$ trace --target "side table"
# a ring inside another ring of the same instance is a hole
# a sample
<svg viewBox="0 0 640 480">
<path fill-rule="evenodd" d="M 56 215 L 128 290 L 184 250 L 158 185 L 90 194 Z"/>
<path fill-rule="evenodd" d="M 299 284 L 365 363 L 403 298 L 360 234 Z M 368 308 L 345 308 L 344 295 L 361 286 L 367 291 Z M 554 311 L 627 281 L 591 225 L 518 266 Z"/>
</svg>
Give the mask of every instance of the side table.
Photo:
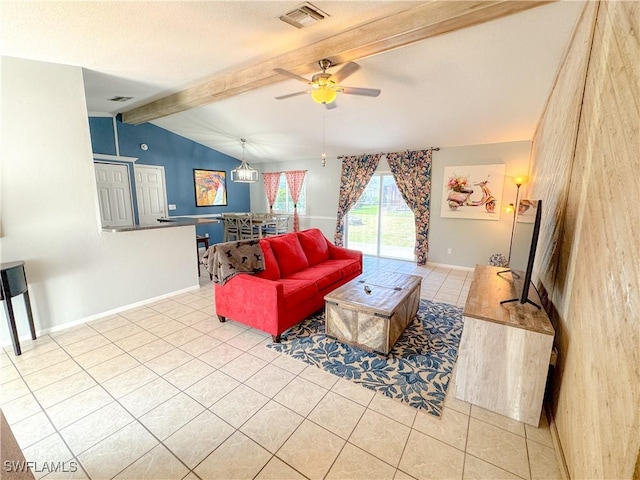
<svg viewBox="0 0 640 480">
<path fill-rule="evenodd" d="M 11 298 L 16 296 L 22 294 L 24 299 L 32 339 L 36 340 L 36 334 L 30 302 L 24 266 L 24 261 L 8 262 L 0 264 L 0 298 L 3 302 L 7 318 L 9 330 L 14 350 L 16 356 L 21 355 L 21 350 L 19 342 L 19 338 L 15 322 L 15 317 Z"/>
<path fill-rule="evenodd" d="M 205 249 L 205 251 L 207 251 L 209 247 L 209 238 L 205 236 L 197 235 L 196 236 L 196 254 L 198 269 L 198 275 L 200 275 L 200 266 L 199 247 L 200 243 L 202 243 Z"/>
</svg>

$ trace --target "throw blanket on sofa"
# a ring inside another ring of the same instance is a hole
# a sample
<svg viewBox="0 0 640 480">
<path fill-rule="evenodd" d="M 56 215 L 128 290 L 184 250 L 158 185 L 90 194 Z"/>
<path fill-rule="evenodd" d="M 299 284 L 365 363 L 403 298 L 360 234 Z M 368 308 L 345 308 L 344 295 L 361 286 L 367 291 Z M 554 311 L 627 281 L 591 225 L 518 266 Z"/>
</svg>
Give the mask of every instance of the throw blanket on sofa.
<svg viewBox="0 0 640 480">
<path fill-rule="evenodd" d="M 220 284 L 224 284 L 230 279 L 239 273 L 255 273 L 264 270 L 264 264 L 263 253 L 258 241 L 251 240 L 249 241 L 238 241 L 215 244 L 209 248 L 202 259 L 202 263 L 206 266 L 208 272 L 213 275 L 213 282 Z"/>
</svg>

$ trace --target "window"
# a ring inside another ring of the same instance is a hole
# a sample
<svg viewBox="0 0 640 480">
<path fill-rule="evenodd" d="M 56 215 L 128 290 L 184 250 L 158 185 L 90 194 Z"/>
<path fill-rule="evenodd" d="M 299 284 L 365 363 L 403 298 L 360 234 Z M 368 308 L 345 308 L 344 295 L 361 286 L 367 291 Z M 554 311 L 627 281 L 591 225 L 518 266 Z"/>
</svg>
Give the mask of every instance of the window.
<svg viewBox="0 0 640 480">
<path fill-rule="evenodd" d="M 280 177 L 277 196 L 273 208 L 274 212 L 281 213 L 293 213 L 294 209 L 293 201 L 289 192 L 289 188 L 284 174 L 281 174 Z M 306 179 L 305 177 L 298 201 L 297 207 L 298 213 L 302 215 L 306 214 Z"/>
<path fill-rule="evenodd" d="M 416 240 L 414 215 L 404 201 L 391 174 L 374 174 L 362 195 L 354 207 L 348 212 L 346 231 L 346 246 L 359 250 L 368 255 L 409 260 L 415 260 L 414 249 Z"/>
</svg>

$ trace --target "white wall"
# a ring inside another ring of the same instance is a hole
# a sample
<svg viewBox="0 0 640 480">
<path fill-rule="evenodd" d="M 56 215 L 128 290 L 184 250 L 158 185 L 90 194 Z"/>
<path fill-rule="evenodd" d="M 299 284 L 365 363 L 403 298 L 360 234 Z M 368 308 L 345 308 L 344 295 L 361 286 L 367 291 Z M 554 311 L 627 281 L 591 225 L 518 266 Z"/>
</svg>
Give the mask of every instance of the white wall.
<svg viewBox="0 0 640 480">
<path fill-rule="evenodd" d="M 0 242 L 1 262 L 24 260 L 37 329 L 46 330 L 98 316 L 102 313 L 198 285 L 195 253 L 194 226 L 126 233 L 101 233 L 82 73 L 80 68 L 2 57 L 1 64 L 1 203 L 2 238 Z M 17 309 L 17 323 L 21 336 L 28 332 L 22 298 L 13 299 Z M 8 344 L 9 338 L 4 311 L 0 314 L 0 344 Z"/>
<path fill-rule="evenodd" d="M 432 176 L 431 221 L 429 240 L 430 247 L 429 262 L 473 268 L 477 264 L 486 264 L 490 255 L 496 253 L 508 254 L 512 222 L 512 216 L 502 211 L 500 221 L 440 218 L 440 212 L 445 166 L 489 164 L 506 164 L 503 204 L 515 202 L 516 188 L 511 177 L 528 174 L 531 141 L 505 143 L 444 148 L 433 153 Z M 341 162 L 335 158 L 327 160 L 327 166 L 323 168 L 320 161 L 292 161 L 257 164 L 261 172 L 307 169 L 307 216 L 301 216 L 301 228 L 318 227 L 332 241 L 334 237 L 341 170 Z M 261 181 L 251 186 L 251 203 L 253 211 L 268 211 L 265 190 Z M 378 167 L 377 172 L 389 172 L 388 164 L 383 156 Z M 526 193 L 526 186 L 522 186 L 521 197 Z M 452 255 L 446 254 L 451 247 Z"/>
</svg>

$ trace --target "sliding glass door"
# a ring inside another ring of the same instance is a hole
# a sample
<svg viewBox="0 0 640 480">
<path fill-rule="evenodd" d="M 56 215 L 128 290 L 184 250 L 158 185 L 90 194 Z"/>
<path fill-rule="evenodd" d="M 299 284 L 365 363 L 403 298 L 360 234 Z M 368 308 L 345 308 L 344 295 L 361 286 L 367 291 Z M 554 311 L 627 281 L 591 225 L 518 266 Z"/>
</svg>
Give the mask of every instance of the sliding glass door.
<svg viewBox="0 0 640 480">
<path fill-rule="evenodd" d="M 372 178 L 358 202 L 350 211 L 347 217 L 346 238 L 347 247 L 357 249 L 368 255 L 410 260 L 414 260 L 415 232 L 414 215 L 404 202 L 391 174 L 376 174 Z"/>
</svg>

